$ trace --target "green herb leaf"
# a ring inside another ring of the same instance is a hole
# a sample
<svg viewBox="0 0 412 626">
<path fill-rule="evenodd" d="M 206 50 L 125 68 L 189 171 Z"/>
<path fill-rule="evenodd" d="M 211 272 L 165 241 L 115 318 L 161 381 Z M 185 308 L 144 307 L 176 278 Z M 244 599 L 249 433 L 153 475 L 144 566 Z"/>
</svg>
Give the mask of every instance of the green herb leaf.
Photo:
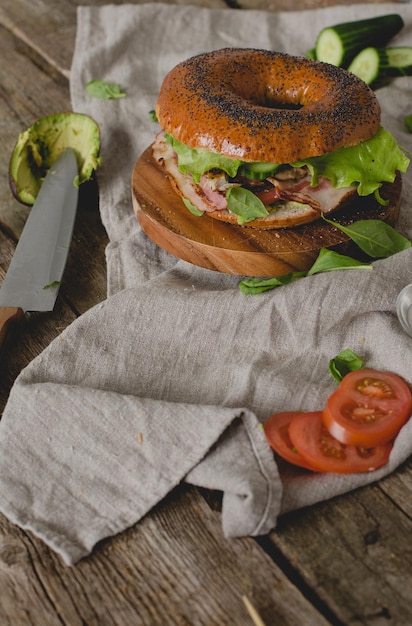
<svg viewBox="0 0 412 626">
<path fill-rule="evenodd" d="M 242 187 L 231 187 L 227 190 L 226 194 L 228 209 L 238 216 L 238 222 L 240 225 L 260 217 L 265 217 L 269 214 L 264 204 L 254 193 L 247 189 Z"/>
<path fill-rule="evenodd" d="M 297 279 L 318 273 L 336 270 L 361 269 L 373 269 L 372 265 L 360 262 L 352 258 L 324 248 L 319 251 L 318 256 L 311 268 L 307 271 L 297 271 L 279 277 L 261 278 L 254 277 L 243 279 L 239 284 L 239 288 L 242 293 L 254 295 L 273 289 L 279 286 L 287 285 Z"/>
<path fill-rule="evenodd" d="M 336 222 L 329 220 L 322 216 L 325 221 L 334 226 L 349 236 L 359 247 L 364 252 L 369 256 L 376 259 L 386 258 L 396 253 L 410 248 L 412 245 L 411 241 L 404 237 L 388 224 L 380 220 L 360 220 L 349 226 L 344 226 Z"/>
<path fill-rule="evenodd" d="M 323 248 L 320 251 L 316 260 L 306 275 L 312 275 L 318 273 L 336 270 L 361 269 L 373 269 L 373 265 L 361 262 L 348 256 L 343 255 L 331 250 Z"/>
<path fill-rule="evenodd" d="M 338 382 L 340 382 L 346 374 L 352 371 L 358 370 L 362 368 L 364 360 L 350 349 L 345 349 L 329 362 L 329 371 L 333 378 Z"/>
<path fill-rule="evenodd" d="M 307 272 L 305 271 L 299 271 L 278 277 L 262 278 L 253 277 L 244 279 L 239 283 L 239 288 L 242 293 L 248 295 L 255 295 L 276 288 L 276 287 L 288 284 L 297 279 L 306 276 Z"/>
<path fill-rule="evenodd" d="M 61 281 L 56 280 L 44 286 L 43 289 L 48 289 L 59 286 L 61 283 Z"/>
<path fill-rule="evenodd" d="M 404 116 L 404 124 L 408 132 L 412 133 L 412 114 L 411 114 Z"/>
<path fill-rule="evenodd" d="M 126 93 L 122 90 L 119 84 L 96 79 L 91 81 L 86 85 L 86 89 L 88 93 L 94 97 L 105 100 L 112 99 L 117 99 L 125 97 Z"/>
<path fill-rule="evenodd" d="M 158 119 L 155 110 L 154 111 L 153 109 L 149 111 L 149 117 L 152 122 L 158 122 Z"/>
</svg>

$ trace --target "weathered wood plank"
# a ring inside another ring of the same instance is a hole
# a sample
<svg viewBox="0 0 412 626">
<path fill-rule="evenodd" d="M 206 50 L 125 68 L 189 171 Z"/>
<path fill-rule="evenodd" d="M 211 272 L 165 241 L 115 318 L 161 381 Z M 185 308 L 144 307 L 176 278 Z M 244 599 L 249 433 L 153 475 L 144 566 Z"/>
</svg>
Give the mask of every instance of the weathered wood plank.
<svg viewBox="0 0 412 626">
<path fill-rule="evenodd" d="M 0 88 L 4 98 L 0 99 L 0 110 L 2 145 L 0 156 L 0 168 L 4 173 L 0 180 L 0 226 L 17 241 L 29 212 L 29 207 L 24 206 L 13 197 L 8 182 L 7 174 L 11 152 L 19 134 L 38 118 L 51 113 L 70 110 L 70 103 L 68 82 L 57 83 L 47 74 L 24 55 L 19 54 L 14 45 L 14 38 L 3 28 L 0 39 L 0 56 L 8 70 L 0 70 Z M 73 304 L 78 312 L 83 312 L 106 297 L 106 272 L 105 249 L 107 237 L 101 221 L 98 209 L 98 196 L 95 182 L 90 182 L 81 187 L 78 210 L 71 251 L 67 265 L 62 293 L 76 294 Z"/>
<path fill-rule="evenodd" d="M 395 503 L 399 510 L 402 513 L 412 519 L 412 460 L 407 462 L 393 474 L 380 482 L 379 485 L 380 489 Z"/>
<path fill-rule="evenodd" d="M 64 75 L 67 79 L 69 75 L 74 47 L 76 31 L 76 11 L 78 3 L 73 0 L 43 0 L 35 2 L 28 0 L 2 0 L 0 8 L 0 24 L 9 30 L 16 38 L 22 51 L 50 74 L 55 76 Z M 224 0 L 175 0 L 173 4 L 185 5 L 189 4 L 201 7 L 218 8 L 226 8 L 227 6 Z M 97 6 L 107 4 L 105 0 L 98 0 L 88 3 Z M 129 4 L 142 4 L 146 0 L 130 0 Z M 121 0 L 116 0 L 111 4 L 122 4 Z M 163 0 L 154 0 L 159 3 Z"/>
<path fill-rule="evenodd" d="M 75 317 L 106 297 L 106 276 L 105 249 L 107 238 L 99 216 L 96 186 L 93 182 L 81 187 L 77 217 L 71 247 L 59 297 L 54 311 L 49 314 L 28 314 L 16 335 L 1 377 L 0 392 L 0 406 L 3 408 L 13 381 L 19 371 L 47 346 Z M 4 28 L 0 27 L 0 55 L 2 62 L 0 69 L 0 128 L 2 143 L 0 154 L 0 170 L 4 173 L 0 178 L 0 228 L 16 241 L 20 235 L 29 211 L 11 195 L 7 174 L 11 152 L 19 134 L 38 117 L 54 112 L 69 110 L 70 106 L 68 80 L 57 82 L 25 55 L 20 53 L 15 38 Z M 5 235 L 0 235 L 0 270 L 2 278 L 7 269 L 15 246 Z M 63 302 L 70 296 L 72 312 Z"/>
<path fill-rule="evenodd" d="M 389 500 L 379 484 L 362 489 L 340 498 L 286 516 L 281 520 L 277 531 L 271 534 L 272 541 L 304 579 L 308 586 L 318 594 L 342 622 L 349 625 L 406 624 L 412 623 L 412 603 L 410 593 L 412 582 L 412 546 L 408 538 L 412 531 L 412 521 L 410 511 L 403 511 L 397 503 Z M 412 466 L 410 462 L 400 473 L 383 481 L 386 491 L 399 497 L 400 503 L 410 500 L 410 471 Z M 405 482 L 409 485 L 408 491 L 404 490 Z"/>
<path fill-rule="evenodd" d="M 2 148 L 0 155 L 0 167 L 3 174 L 0 180 L 0 223 L 17 239 L 20 234 L 29 210 L 14 199 L 9 188 L 7 175 L 11 153 L 19 134 L 23 131 L 39 117 L 56 112 L 70 110 L 69 84 L 65 79 L 63 84 L 58 84 L 40 69 L 28 58 L 17 51 L 15 38 L 6 30 L 0 26 L 0 57 L 2 61 L 0 68 L 0 109 Z"/>
<path fill-rule="evenodd" d="M 242 9 L 249 9 L 275 11 L 277 10 L 288 11 L 293 11 L 299 9 L 315 9 L 330 6 L 334 6 L 344 4 L 352 5 L 365 3 L 365 0 L 350 0 L 344 3 L 340 0 L 326 0 L 322 1 L 316 0 L 306 0 L 300 1 L 298 7 L 296 2 L 292 2 L 289 0 L 236 0 L 237 6 Z M 373 0 L 373 4 L 384 4 L 387 0 Z M 394 0 L 394 2 L 402 2 L 402 0 Z"/>
<path fill-rule="evenodd" d="M 4 408 L 12 384 L 19 372 L 35 357 L 76 318 L 76 314 L 65 304 L 59 295 L 54 311 L 50 313 L 28 313 L 14 330 L 13 334 L 9 339 L 5 354 L 2 355 L 2 361 L 0 365 L 0 413 Z M 11 259 L 14 251 L 14 244 L 0 231 L 0 282 L 2 281 Z M 65 285 L 64 277 L 61 291 L 64 293 Z"/>
<path fill-rule="evenodd" d="M 195 626 L 250 626 L 251 622 L 242 599 L 246 595 L 266 624 L 325 626 L 329 623 L 311 605 L 252 539 L 226 541 L 222 536 L 219 515 L 213 512 L 195 489 L 181 487 L 138 525 L 119 536 L 101 544 L 94 555 L 71 568 L 64 567 L 59 558 L 38 541 L 0 518 L 0 584 L 1 590 L 0 623 L 23 626 L 37 624 L 77 626 L 83 625 L 116 626 L 120 624 L 139 626 L 188 625 Z"/>
</svg>

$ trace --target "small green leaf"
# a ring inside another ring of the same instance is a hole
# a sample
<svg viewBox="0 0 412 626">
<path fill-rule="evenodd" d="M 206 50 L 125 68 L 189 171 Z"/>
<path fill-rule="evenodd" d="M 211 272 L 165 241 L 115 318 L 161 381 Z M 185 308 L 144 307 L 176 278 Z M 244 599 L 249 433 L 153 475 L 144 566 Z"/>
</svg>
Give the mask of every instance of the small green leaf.
<svg viewBox="0 0 412 626">
<path fill-rule="evenodd" d="M 276 287 L 286 285 L 300 278 L 318 273 L 336 270 L 361 269 L 373 269 L 372 265 L 360 262 L 357 260 L 327 249 L 322 247 L 319 252 L 318 256 L 311 268 L 307 271 L 297 271 L 279 277 L 261 278 L 254 277 L 243 279 L 239 284 L 240 291 L 245 294 L 258 294 Z"/>
<path fill-rule="evenodd" d="M 371 264 L 364 263 L 350 257 L 346 256 L 325 248 L 322 248 L 319 252 L 318 256 L 314 263 L 306 275 L 312 275 L 318 273 L 336 270 L 361 269 L 374 269 Z"/>
<path fill-rule="evenodd" d="M 336 222 L 329 220 L 322 216 L 325 221 L 334 226 L 349 236 L 359 247 L 364 252 L 369 256 L 376 259 L 386 258 L 396 253 L 407 249 L 411 247 L 412 243 L 394 229 L 388 224 L 380 220 L 360 220 L 349 226 L 344 226 Z"/>
<path fill-rule="evenodd" d="M 408 132 L 412 133 L 412 114 L 411 114 L 404 116 L 404 124 Z"/>
<path fill-rule="evenodd" d="M 340 382 L 346 374 L 352 371 L 358 370 L 363 367 L 363 359 L 359 356 L 349 349 L 345 349 L 329 362 L 329 371 L 333 378 L 338 382 Z"/>
<path fill-rule="evenodd" d="M 260 217 L 265 217 L 269 214 L 263 202 L 251 191 L 242 187 L 231 187 L 226 191 L 226 196 L 229 210 L 238 216 L 238 223 L 241 225 Z"/>
<path fill-rule="evenodd" d="M 255 295 L 275 288 L 276 287 L 288 284 L 299 278 L 306 276 L 307 272 L 305 271 L 299 271 L 278 277 L 262 278 L 253 277 L 244 279 L 239 283 L 239 288 L 241 292 L 247 295 Z"/>
<path fill-rule="evenodd" d="M 48 289 L 56 287 L 60 285 L 61 283 L 61 281 L 56 280 L 44 286 L 43 289 Z"/>
<path fill-rule="evenodd" d="M 92 96 L 97 98 L 106 100 L 111 99 L 117 99 L 125 97 L 126 93 L 122 90 L 120 84 L 97 79 L 87 82 L 86 88 L 87 92 Z"/>
</svg>

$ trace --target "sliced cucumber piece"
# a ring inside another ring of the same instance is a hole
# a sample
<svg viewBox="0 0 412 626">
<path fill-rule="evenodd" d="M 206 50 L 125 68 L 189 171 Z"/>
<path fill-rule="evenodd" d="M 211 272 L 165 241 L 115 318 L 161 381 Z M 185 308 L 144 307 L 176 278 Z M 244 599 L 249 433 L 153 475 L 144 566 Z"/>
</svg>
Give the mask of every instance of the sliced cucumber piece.
<svg viewBox="0 0 412 626">
<path fill-rule="evenodd" d="M 44 178 L 54 162 L 66 148 L 71 147 L 75 153 L 79 172 L 76 183 L 80 184 L 91 178 L 93 171 L 101 164 L 100 151 L 100 130 L 96 121 L 87 115 L 79 113 L 65 112 L 50 115 L 37 120 L 30 127 L 20 134 L 12 152 L 9 165 L 9 181 L 12 193 L 22 204 L 33 205 Z"/>
<path fill-rule="evenodd" d="M 412 75 L 412 47 L 401 46 L 399 47 L 389 47 L 384 51 L 386 51 L 389 68 L 388 69 L 389 74 L 393 76 L 399 76 L 404 75 L 408 76 Z"/>
<path fill-rule="evenodd" d="M 376 48 L 383 47 L 403 28 L 404 22 L 401 16 L 397 14 L 388 14 L 373 18 L 343 23 L 323 29 L 319 34 L 316 43 L 316 56 L 317 60 L 346 68 L 357 54 L 363 49 L 371 46 Z"/>
<path fill-rule="evenodd" d="M 377 48 L 369 47 L 361 51 L 353 60 L 349 66 L 348 70 L 366 82 L 372 89 L 376 89 L 388 83 L 390 78 L 403 75 L 408 76 L 412 75 L 412 47 L 399 47 Z"/>
<path fill-rule="evenodd" d="M 373 89 L 377 89 L 387 83 L 389 78 L 388 73 L 388 58 L 385 49 L 380 48 L 368 47 L 363 50 L 356 56 L 348 67 L 348 71 L 359 77 L 361 79 Z"/>
<path fill-rule="evenodd" d="M 244 162 L 239 169 L 238 174 L 242 176 L 256 180 L 264 180 L 269 177 L 274 175 L 276 173 L 280 166 L 276 164 L 268 162 Z"/>
</svg>

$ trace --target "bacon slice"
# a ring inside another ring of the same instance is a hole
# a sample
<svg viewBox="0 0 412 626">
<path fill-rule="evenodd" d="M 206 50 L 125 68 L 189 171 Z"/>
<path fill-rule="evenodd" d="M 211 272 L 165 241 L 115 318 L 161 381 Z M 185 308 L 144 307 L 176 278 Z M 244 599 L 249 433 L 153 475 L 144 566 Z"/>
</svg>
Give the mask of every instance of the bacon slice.
<svg viewBox="0 0 412 626">
<path fill-rule="evenodd" d="M 193 205 L 202 211 L 209 212 L 226 209 L 227 203 L 225 193 L 220 191 L 215 191 L 208 186 L 194 183 L 190 174 L 182 174 L 178 167 L 176 155 L 170 144 L 164 140 L 164 133 L 159 133 L 153 145 L 153 155 L 159 164 L 163 165 L 165 169 L 171 177 L 171 181 L 178 192 Z"/>
<path fill-rule="evenodd" d="M 311 188 L 311 177 L 309 175 L 299 181 L 287 180 L 279 180 L 275 178 L 269 178 L 270 182 L 274 185 L 273 188 L 256 194 L 265 204 L 271 204 L 277 200 L 293 201 L 308 205 L 320 213 L 328 213 L 336 209 L 344 203 L 357 191 L 355 185 L 339 188 L 333 187 L 329 179 L 321 177 L 318 186 Z"/>
</svg>

